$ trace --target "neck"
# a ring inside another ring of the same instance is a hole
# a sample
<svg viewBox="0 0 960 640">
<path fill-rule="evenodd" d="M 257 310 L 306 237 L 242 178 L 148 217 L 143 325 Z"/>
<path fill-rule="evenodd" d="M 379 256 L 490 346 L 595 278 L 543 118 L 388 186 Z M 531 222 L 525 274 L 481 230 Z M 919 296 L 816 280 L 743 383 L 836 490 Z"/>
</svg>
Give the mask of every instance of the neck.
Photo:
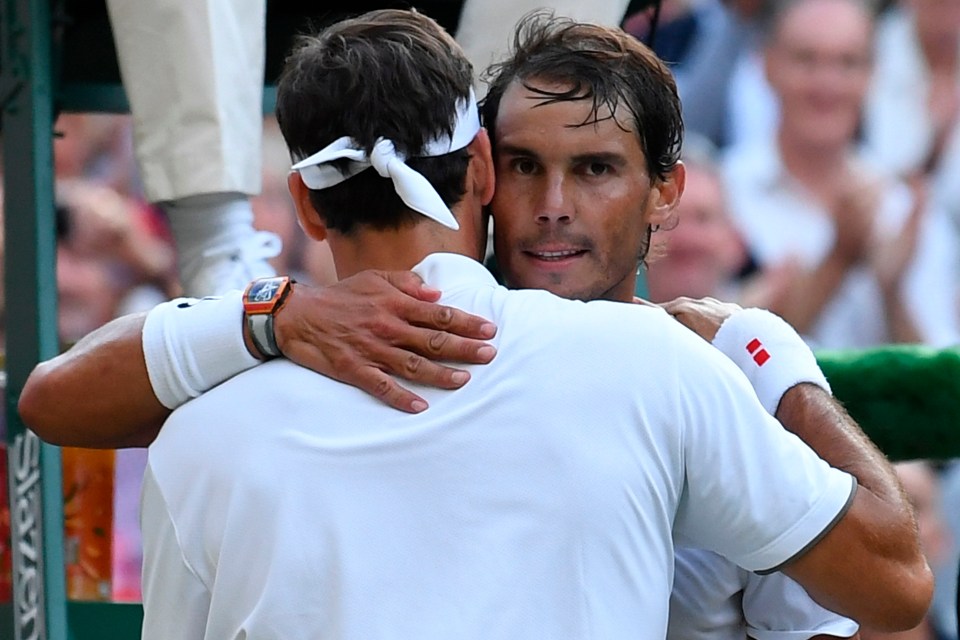
<svg viewBox="0 0 960 640">
<path fill-rule="evenodd" d="M 635 270 L 632 274 L 625 279 L 618 285 L 609 291 L 607 295 L 603 295 L 600 299 L 605 299 L 615 301 L 632 303 L 635 297 L 637 278 Z"/>
<path fill-rule="evenodd" d="M 482 259 L 479 242 L 471 228 L 463 228 L 459 231 L 450 230 L 428 219 L 399 229 L 379 230 L 363 227 L 347 235 L 332 231 L 328 232 L 328 240 L 335 265 L 338 279 L 344 279 L 364 270 L 409 270 L 430 254 L 443 252 L 460 254 L 476 260 Z"/>
</svg>

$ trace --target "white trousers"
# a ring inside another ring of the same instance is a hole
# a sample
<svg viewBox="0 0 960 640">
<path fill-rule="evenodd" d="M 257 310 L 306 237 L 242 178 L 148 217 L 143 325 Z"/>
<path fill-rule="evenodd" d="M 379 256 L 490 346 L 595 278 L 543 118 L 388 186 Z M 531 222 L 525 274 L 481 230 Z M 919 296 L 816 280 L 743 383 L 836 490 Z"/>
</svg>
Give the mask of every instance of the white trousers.
<svg viewBox="0 0 960 640">
<path fill-rule="evenodd" d="M 107 0 L 122 79 L 129 101 L 134 123 L 134 148 L 148 200 L 156 202 L 209 193 L 236 192 L 255 195 L 261 188 L 262 97 L 265 49 L 265 0 Z"/>
</svg>

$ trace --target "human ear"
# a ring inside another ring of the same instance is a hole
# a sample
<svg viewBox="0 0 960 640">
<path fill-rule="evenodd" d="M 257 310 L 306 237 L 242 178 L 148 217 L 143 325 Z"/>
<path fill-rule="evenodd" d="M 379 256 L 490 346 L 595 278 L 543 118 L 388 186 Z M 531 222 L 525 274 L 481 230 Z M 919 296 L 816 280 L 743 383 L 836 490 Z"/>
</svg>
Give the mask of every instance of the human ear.
<svg viewBox="0 0 960 640">
<path fill-rule="evenodd" d="M 298 224 L 308 237 L 317 241 L 325 241 L 327 234 L 327 228 L 322 218 L 313 205 L 309 196 L 309 190 L 298 171 L 291 171 L 288 175 L 287 182 L 296 212 Z"/>
<path fill-rule="evenodd" d="M 651 188 L 650 205 L 648 212 L 648 225 L 664 226 L 672 217 L 675 209 L 685 188 L 686 168 L 679 160 L 674 167 L 670 170 L 664 178 L 656 178 Z"/>
<path fill-rule="evenodd" d="M 492 155 L 492 151 L 488 133 L 483 127 L 469 145 L 472 166 L 473 186 L 479 197 L 482 204 L 487 205 L 492 200 L 495 187 L 495 173 Z"/>
</svg>

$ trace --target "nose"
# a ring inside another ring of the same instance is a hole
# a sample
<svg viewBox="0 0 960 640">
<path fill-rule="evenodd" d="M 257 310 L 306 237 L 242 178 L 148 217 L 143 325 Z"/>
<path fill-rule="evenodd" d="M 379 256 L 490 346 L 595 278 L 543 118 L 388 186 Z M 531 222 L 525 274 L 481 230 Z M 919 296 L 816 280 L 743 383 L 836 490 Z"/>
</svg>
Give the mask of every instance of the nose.
<svg viewBox="0 0 960 640">
<path fill-rule="evenodd" d="M 575 219 L 574 207 L 566 192 L 566 181 L 562 175 L 549 176 L 544 180 L 543 187 L 537 212 L 536 219 L 539 224 L 548 224 L 557 223 L 568 224 Z"/>
</svg>

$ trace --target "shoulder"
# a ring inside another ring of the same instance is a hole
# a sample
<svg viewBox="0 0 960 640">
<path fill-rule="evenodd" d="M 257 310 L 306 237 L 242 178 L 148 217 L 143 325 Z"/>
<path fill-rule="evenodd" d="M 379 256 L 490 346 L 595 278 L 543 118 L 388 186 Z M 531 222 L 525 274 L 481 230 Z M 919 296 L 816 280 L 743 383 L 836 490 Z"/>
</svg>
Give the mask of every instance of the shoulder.
<svg viewBox="0 0 960 640">
<path fill-rule="evenodd" d="M 654 349 L 664 350 L 676 340 L 684 340 L 689 332 L 659 307 L 644 305 L 600 300 L 587 302 L 563 299 L 543 291 L 515 291 L 515 306 L 511 315 L 522 319 L 528 331 L 537 335 L 543 343 L 550 342 L 561 348 L 573 348 L 578 344 L 590 345 L 591 349 L 607 349 L 627 351 Z"/>
<path fill-rule="evenodd" d="M 151 454 L 171 448 L 184 452 L 184 442 L 194 443 L 187 449 L 197 452 L 226 447 L 239 449 L 250 444 L 255 447 L 257 441 L 271 431 L 263 428 L 266 423 L 281 423 L 292 415 L 298 407 L 309 406 L 323 396 L 329 397 L 333 387 L 344 387 L 336 382 L 284 359 L 277 359 L 257 366 L 234 377 L 184 404 L 171 413 L 151 448 Z"/>
</svg>

